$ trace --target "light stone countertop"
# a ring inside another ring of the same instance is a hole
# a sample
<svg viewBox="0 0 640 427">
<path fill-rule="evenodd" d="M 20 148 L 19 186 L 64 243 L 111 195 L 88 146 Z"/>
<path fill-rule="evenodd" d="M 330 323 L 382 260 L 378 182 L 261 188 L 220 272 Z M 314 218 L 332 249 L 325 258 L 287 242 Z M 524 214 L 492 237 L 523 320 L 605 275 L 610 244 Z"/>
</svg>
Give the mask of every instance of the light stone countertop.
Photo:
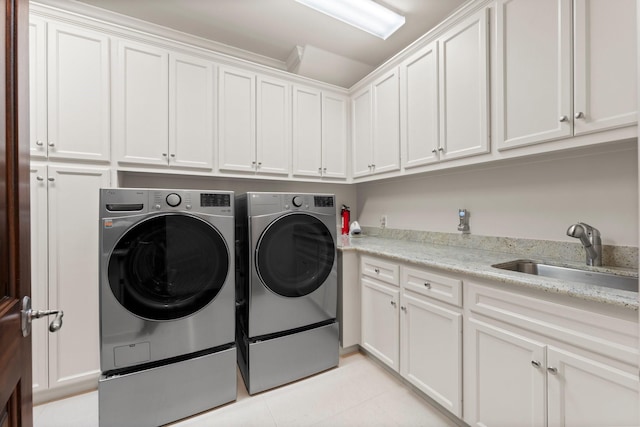
<svg viewBox="0 0 640 427">
<path fill-rule="evenodd" d="M 459 273 L 502 283 L 541 290 L 547 292 L 561 294 L 586 300 L 609 304 L 637 311 L 639 306 L 637 292 L 625 291 L 587 284 L 573 282 L 499 269 L 491 265 L 524 258 L 521 256 L 507 253 L 468 248 L 369 236 L 356 237 L 340 236 L 338 240 L 338 251 L 356 251 L 361 254 L 383 257 L 389 259 L 423 266 L 436 268 L 454 273 Z M 548 258 L 536 257 L 534 260 L 560 266 L 574 267 L 601 272 L 612 272 L 622 275 L 638 277 L 638 272 L 632 269 L 604 267 L 589 267 L 585 265 Z"/>
</svg>

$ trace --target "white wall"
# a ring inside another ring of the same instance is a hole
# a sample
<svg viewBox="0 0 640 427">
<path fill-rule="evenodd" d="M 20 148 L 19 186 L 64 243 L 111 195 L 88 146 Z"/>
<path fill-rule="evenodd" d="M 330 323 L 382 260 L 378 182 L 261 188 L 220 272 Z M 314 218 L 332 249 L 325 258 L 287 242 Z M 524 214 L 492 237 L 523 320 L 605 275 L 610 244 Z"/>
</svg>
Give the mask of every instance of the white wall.
<svg viewBox="0 0 640 427">
<path fill-rule="evenodd" d="M 209 177 L 196 177 L 177 175 L 122 173 L 119 178 L 119 187 L 194 189 L 219 190 L 235 191 L 237 193 L 242 193 L 252 191 L 323 193 L 335 194 L 337 211 L 338 215 L 342 204 L 349 206 L 353 216 L 356 205 L 356 189 L 355 185 L 319 183 L 307 183 L 250 179 L 240 179 Z M 336 226 L 340 227 L 340 218 L 338 217 Z"/>
<path fill-rule="evenodd" d="M 471 211 L 470 221 L 471 233 L 476 235 L 566 241 L 576 241 L 566 235 L 567 227 L 581 220 L 601 230 L 604 245 L 638 246 L 638 158 L 636 142 L 630 143 L 612 145 L 609 152 L 585 154 L 555 154 L 544 159 L 519 161 L 500 166 L 433 174 L 388 181 L 357 184 L 357 193 L 360 225 L 378 227 L 380 215 L 388 215 L 388 228 L 457 233 L 458 208 L 465 208 Z"/>
</svg>

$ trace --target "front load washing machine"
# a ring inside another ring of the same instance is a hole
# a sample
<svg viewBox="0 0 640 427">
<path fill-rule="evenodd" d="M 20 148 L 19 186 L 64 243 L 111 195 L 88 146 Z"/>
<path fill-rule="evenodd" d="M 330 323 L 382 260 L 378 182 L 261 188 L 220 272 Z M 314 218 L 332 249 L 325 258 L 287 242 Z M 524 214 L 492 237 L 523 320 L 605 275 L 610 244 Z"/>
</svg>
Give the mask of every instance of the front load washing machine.
<svg viewBox="0 0 640 427">
<path fill-rule="evenodd" d="M 248 391 L 252 394 L 287 383 L 336 366 L 338 362 L 337 285 L 336 231 L 337 221 L 334 194 L 264 193 L 251 192 L 236 197 L 236 231 L 238 238 L 238 261 L 236 278 L 238 363 Z"/>
<path fill-rule="evenodd" d="M 100 195 L 100 363 L 102 374 L 99 384 L 100 427 L 122 425 L 135 426 L 162 425 L 236 399 L 236 381 L 234 244 L 234 193 L 225 191 L 164 190 L 148 189 L 101 189 Z"/>
</svg>

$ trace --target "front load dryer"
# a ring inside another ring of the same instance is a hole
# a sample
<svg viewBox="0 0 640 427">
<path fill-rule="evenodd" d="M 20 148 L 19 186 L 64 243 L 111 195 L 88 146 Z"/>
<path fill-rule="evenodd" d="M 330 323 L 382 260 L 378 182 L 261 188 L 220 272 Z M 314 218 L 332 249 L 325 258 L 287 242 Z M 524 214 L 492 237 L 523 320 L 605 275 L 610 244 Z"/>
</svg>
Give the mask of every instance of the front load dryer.
<svg viewBox="0 0 640 427">
<path fill-rule="evenodd" d="M 251 192 L 236 197 L 236 216 L 238 243 L 238 260 L 236 280 L 238 363 L 249 393 L 257 393 L 336 366 L 338 362 L 338 325 L 336 320 L 338 283 L 337 278 L 336 238 L 337 220 L 334 194 L 267 193 Z"/>
<path fill-rule="evenodd" d="M 125 425 L 133 426 L 162 425 L 236 399 L 236 382 L 234 242 L 234 193 L 225 191 L 164 190 L 147 189 L 101 189 L 100 194 L 100 363 L 102 374 L 99 385 L 100 426 Z"/>
</svg>

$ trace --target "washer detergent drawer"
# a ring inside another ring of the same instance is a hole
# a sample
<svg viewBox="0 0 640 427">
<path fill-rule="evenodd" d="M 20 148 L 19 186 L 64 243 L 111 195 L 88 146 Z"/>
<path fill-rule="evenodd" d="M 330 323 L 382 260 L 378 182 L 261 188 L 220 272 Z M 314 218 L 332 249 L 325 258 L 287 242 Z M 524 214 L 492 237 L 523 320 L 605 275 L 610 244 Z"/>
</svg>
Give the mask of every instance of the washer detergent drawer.
<svg viewBox="0 0 640 427">
<path fill-rule="evenodd" d="M 236 348 L 232 347 L 218 352 L 178 362 L 107 378 L 103 375 L 99 381 L 99 427 L 118 427 L 122 426 L 135 427 L 163 425 L 207 410 L 235 400 L 237 391 L 236 358 Z"/>
</svg>

